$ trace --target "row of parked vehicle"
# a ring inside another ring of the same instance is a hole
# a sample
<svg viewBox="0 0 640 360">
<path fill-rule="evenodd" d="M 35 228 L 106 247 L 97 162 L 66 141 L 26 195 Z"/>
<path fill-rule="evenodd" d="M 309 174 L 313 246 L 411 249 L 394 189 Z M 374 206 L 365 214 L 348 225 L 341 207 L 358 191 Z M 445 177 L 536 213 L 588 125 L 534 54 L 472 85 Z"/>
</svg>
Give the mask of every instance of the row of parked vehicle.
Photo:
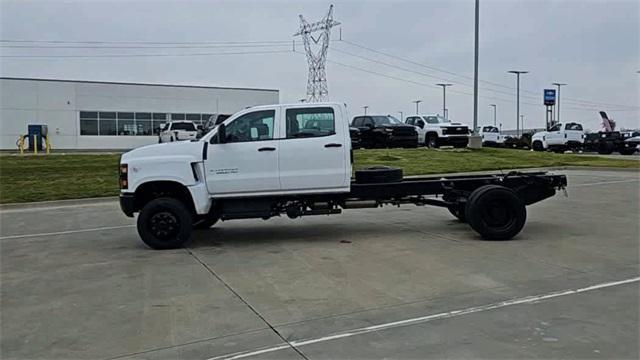
<svg viewBox="0 0 640 360">
<path fill-rule="evenodd" d="M 414 148 L 420 146 L 426 146 L 430 148 L 437 148 L 441 146 L 450 145 L 460 149 L 467 146 L 470 132 L 468 125 L 457 123 L 438 115 L 418 115 L 408 116 L 403 122 L 390 115 L 365 115 L 353 117 L 350 130 L 353 148 L 380 148 L 397 147 Z"/>
</svg>

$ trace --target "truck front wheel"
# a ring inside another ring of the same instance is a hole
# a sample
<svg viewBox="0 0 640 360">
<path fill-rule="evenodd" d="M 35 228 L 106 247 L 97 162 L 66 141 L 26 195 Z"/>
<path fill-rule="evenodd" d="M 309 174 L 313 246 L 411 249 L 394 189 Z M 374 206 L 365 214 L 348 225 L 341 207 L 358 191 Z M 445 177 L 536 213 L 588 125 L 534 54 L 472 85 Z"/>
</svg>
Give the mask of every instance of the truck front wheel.
<svg viewBox="0 0 640 360">
<path fill-rule="evenodd" d="M 427 136 L 426 143 L 427 147 L 433 149 L 438 148 L 438 136 L 434 134 L 428 134 Z"/>
<path fill-rule="evenodd" d="M 466 217 L 470 226 L 486 240 L 507 240 L 512 238 L 520 232 L 526 221 L 526 208 L 524 203 L 513 190 L 499 185 L 485 185 L 473 191 L 468 200 L 466 206 Z"/>
<path fill-rule="evenodd" d="M 182 202 L 177 199 L 164 197 L 155 199 L 146 204 L 141 210 L 137 220 L 137 229 L 140 236 L 144 243 L 155 250 L 180 248 L 190 239 L 192 231 L 192 218 L 190 212 Z"/>
</svg>

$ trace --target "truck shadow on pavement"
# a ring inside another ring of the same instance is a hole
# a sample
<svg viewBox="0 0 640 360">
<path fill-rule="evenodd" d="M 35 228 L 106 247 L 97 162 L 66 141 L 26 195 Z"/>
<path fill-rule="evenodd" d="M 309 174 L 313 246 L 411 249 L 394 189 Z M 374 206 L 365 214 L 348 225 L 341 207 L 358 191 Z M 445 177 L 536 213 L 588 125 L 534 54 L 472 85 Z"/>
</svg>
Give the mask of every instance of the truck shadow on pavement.
<svg viewBox="0 0 640 360">
<path fill-rule="evenodd" d="M 335 223 L 329 224 L 307 223 L 295 223 L 263 224 L 255 223 L 245 227 L 227 226 L 223 223 L 217 224 L 211 229 L 194 231 L 189 247 L 193 249 L 213 248 L 221 246 L 246 247 L 267 244 L 274 244 L 281 245 L 289 243 L 322 243 L 342 245 L 347 245 L 355 242 L 386 238 L 391 240 L 395 238 L 400 239 L 410 233 L 412 237 L 420 236 L 425 238 L 429 235 L 410 229 L 404 229 L 386 224 L 376 224 L 369 222 L 354 224 Z M 445 224 L 449 230 L 453 225 L 460 230 L 468 227 L 465 223 L 451 220 L 451 224 Z M 469 236 L 476 237 L 470 230 Z"/>
</svg>

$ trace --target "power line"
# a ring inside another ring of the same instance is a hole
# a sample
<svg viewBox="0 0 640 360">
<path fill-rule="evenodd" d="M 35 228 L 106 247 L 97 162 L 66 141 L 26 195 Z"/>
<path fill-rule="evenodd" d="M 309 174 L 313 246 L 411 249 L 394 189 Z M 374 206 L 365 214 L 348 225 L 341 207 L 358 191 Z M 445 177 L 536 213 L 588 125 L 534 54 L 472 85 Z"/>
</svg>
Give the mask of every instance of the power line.
<svg viewBox="0 0 640 360">
<path fill-rule="evenodd" d="M 56 40 L 28 40 L 6 39 L 0 39 L 0 43 L 40 43 L 63 44 L 130 44 L 151 45 L 155 44 L 160 45 L 186 45 L 209 44 L 255 44 L 278 43 L 283 43 L 290 44 L 290 41 L 286 40 L 276 40 L 254 41 L 203 41 L 199 42 L 195 41 L 169 42 L 145 41 L 78 41 Z"/>
<path fill-rule="evenodd" d="M 131 49 L 135 50 L 140 49 L 186 49 L 209 48 L 228 48 L 275 47 L 291 46 L 291 43 L 281 44 L 228 44 L 206 45 L 195 45 L 149 46 L 145 45 L 141 46 L 123 46 L 101 45 L 0 45 L 0 48 L 40 49 Z"/>
<path fill-rule="evenodd" d="M 168 54 L 158 53 L 160 54 L 111 54 L 89 55 L 74 54 L 72 55 L 0 55 L 1 58 L 122 58 L 145 57 L 176 57 L 199 56 L 237 55 L 258 54 L 290 53 L 291 50 L 275 50 L 271 51 L 257 51 L 235 52 L 207 53 L 190 53 Z"/>
<path fill-rule="evenodd" d="M 399 56 L 378 50 L 359 44 L 346 40 L 340 40 L 341 42 L 375 53 L 402 61 L 436 71 L 471 80 L 473 79 L 472 77 L 454 72 L 442 69 L 422 63 L 403 58 Z M 639 108 L 634 106 L 591 101 L 566 97 L 562 99 L 567 102 L 582 103 L 582 104 L 600 106 L 614 106 L 628 108 Z M 480 79 L 480 82 L 494 86 L 505 88 L 511 90 L 515 90 L 514 87 Z M 532 90 L 521 89 L 522 92 L 526 92 L 531 94 L 538 95 L 538 92 L 530 91 Z M 497 90 L 485 89 L 486 90 L 497 92 L 502 92 Z M 447 79 L 447 81 L 455 82 L 456 80 Z M 462 84 L 466 87 L 470 85 Z M 526 97 L 533 98 L 533 96 L 527 96 Z M 540 96 L 535 96 L 536 100 Z M 520 96 L 525 97 L 524 95 Z"/>
</svg>

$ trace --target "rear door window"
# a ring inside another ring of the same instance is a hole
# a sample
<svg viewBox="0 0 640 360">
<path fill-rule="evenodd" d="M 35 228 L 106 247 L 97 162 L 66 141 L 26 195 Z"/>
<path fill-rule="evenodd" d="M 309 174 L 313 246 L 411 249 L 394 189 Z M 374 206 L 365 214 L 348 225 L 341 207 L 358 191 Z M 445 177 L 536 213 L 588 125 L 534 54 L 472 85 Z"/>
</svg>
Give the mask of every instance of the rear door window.
<svg viewBox="0 0 640 360">
<path fill-rule="evenodd" d="M 286 137 L 289 139 L 295 138 L 318 137 L 329 136 L 335 134 L 335 116 L 332 107 L 315 107 L 313 108 L 295 108 L 286 110 Z"/>
</svg>

